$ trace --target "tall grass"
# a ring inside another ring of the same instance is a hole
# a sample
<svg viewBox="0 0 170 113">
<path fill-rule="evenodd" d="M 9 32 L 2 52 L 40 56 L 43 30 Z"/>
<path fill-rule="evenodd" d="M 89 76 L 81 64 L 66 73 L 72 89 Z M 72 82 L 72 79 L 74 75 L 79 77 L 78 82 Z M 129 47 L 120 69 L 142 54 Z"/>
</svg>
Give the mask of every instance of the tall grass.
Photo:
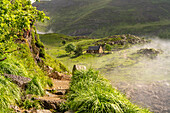
<svg viewBox="0 0 170 113">
<path fill-rule="evenodd" d="M 7 59 L 5 60 L 6 61 L 0 62 L 0 68 L 1 72 L 8 74 L 10 74 L 22 76 L 28 77 L 28 73 L 26 69 L 25 68 L 22 63 L 21 63 L 11 55 L 8 55 Z"/>
<path fill-rule="evenodd" d="M 99 75 L 99 73 L 91 69 L 87 71 L 78 71 L 73 75 L 71 84 L 70 88 L 70 92 L 68 95 L 68 99 L 66 103 L 66 106 L 72 110 L 77 112 L 86 113 L 148 113 L 149 111 L 150 110 L 140 108 L 136 105 L 132 104 L 125 96 L 111 86 L 108 80 Z"/>
<path fill-rule="evenodd" d="M 27 88 L 26 93 L 31 94 L 43 96 L 44 95 L 44 91 L 43 86 L 41 82 L 41 79 L 37 77 L 35 77 L 31 80 L 33 81 L 29 81 L 31 82 L 29 83 Z"/>
<path fill-rule="evenodd" d="M 12 83 L 2 76 L 0 76 L 0 113 L 7 113 L 11 111 L 10 109 L 10 105 L 15 104 L 15 103 L 20 101 L 20 90 L 17 85 L 16 85 Z"/>
</svg>

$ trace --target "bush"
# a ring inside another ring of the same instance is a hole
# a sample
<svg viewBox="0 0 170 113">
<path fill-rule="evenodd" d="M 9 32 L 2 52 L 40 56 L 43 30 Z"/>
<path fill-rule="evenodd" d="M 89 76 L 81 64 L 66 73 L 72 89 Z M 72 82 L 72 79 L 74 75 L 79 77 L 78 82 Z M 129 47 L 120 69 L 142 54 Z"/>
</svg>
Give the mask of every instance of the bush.
<svg viewBox="0 0 170 113">
<path fill-rule="evenodd" d="M 91 69 L 86 72 L 82 71 L 78 71 L 73 75 L 72 80 L 70 87 L 70 92 L 69 92 L 67 101 L 64 107 L 67 108 L 68 108 L 74 111 L 84 113 L 126 113 L 149 112 L 148 110 L 139 108 L 139 107 L 133 104 L 122 94 L 111 86 L 109 82 L 104 78 L 98 74 L 99 73 Z"/>
<path fill-rule="evenodd" d="M 71 52 L 75 51 L 76 47 L 76 46 L 72 44 L 68 44 L 65 48 L 65 50 L 66 52 L 71 54 Z"/>
<path fill-rule="evenodd" d="M 108 44 L 105 45 L 105 50 L 107 51 L 111 51 L 112 47 Z"/>
<path fill-rule="evenodd" d="M 62 44 L 65 45 L 66 43 L 65 39 L 64 41 L 63 39 Z"/>
<path fill-rule="evenodd" d="M 79 56 L 80 55 L 83 53 L 83 50 L 81 46 L 79 44 L 76 48 L 75 52 L 74 50 L 75 54 L 75 55 Z"/>
</svg>

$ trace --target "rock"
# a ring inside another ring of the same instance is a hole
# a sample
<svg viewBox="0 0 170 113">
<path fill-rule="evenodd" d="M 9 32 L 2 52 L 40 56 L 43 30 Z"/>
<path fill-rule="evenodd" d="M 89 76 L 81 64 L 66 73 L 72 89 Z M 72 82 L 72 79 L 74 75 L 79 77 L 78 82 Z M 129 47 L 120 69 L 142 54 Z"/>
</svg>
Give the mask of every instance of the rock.
<svg viewBox="0 0 170 113">
<path fill-rule="evenodd" d="M 14 110 L 14 112 L 18 113 L 22 113 L 21 109 L 17 106 L 10 105 L 10 108 Z"/>
<path fill-rule="evenodd" d="M 67 111 L 64 113 L 76 113 L 72 111 L 71 111 Z"/>
<path fill-rule="evenodd" d="M 54 97 L 37 97 L 39 98 L 34 98 L 35 100 L 39 100 L 43 108 L 47 109 L 51 109 L 58 110 L 60 109 L 60 104 L 65 102 L 65 100 L 63 99 L 58 98 Z"/>
<path fill-rule="evenodd" d="M 44 69 L 49 73 L 47 74 L 51 74 L 53 70 L 53 68 L 49 66 L 44 66 Z"/>
<path fill-rule="evenodd" d="M 57 95 L 64 95 L 69 91 L 66 89 L 58 89 L 57 92 L 54 93 Z"/>
<path fill-rule="evenodd" d="M 86 70 L 86 66 L 80 65 L 74 65 L 73 68 L 72 73 L 74 74 L 75 71 L 79 71 Z"/>
<path fill-rule="evenodd" d="M 34 113 L 53 113 L 49 110 L 36 110 L 36 112 Z"/>
<path fill-rule="evenodd" d="M 1 76 L 5 76 L 7 78 L 11 79 L 12 81 L 13 82 L 19 86 L 20 87 L 24 89 L 25 89 L 26 85 L 33 79 L 31 79 L 27 77 L 20 76 L 8 74 L 5 74 Z"/>
<path fill-rule="evenodd" d="M 65 95 L 68 91 L 68 89 L 46 89 L 46 91 L 47 91 L 46 94 L 50 96 L 50 94 L 48 93 L 47 92 L 51 92 L 52 93 L 56 95 Z"/>
<path fill-rule="evenodd" d="M 54 79 L 63 80 L 70 80 L 72 75 L 68 75 L 61 73 L 57 71 L 53 72 L 49 75 L 49 76 Z"/>
<path fill-rule="evenodd" d="M 143 48 L 145 49 L 141 49 L 137 51 L 137 54 L 143 55 L 149 57 L 149 58 L 153 58 L 157 56 L 159 54 L 163 53 L 163 51 L 161 50 L 159 50 L 151 48 Z"/>
<path fill-rule="evenodd" d="M 50 76 L 51 78 L 61 80 L 63 76 L 62 73 L 60 73 L 57 71 L 53 72 L 50 74 Z"/>
</svg>

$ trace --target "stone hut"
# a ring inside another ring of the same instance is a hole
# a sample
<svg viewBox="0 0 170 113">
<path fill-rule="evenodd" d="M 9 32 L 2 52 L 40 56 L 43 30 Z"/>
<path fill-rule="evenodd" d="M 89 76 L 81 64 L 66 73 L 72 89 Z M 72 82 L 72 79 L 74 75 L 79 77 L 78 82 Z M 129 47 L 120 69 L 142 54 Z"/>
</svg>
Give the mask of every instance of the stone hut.
<svg viewBox="0 0 170 113">
<path fill-rule="evenodd" d="M 89 46 L 87 52 L 88 53 L 95 53 L 96 54 L 103 53 L 103 49 L 102 46 Z"/>
</svg>

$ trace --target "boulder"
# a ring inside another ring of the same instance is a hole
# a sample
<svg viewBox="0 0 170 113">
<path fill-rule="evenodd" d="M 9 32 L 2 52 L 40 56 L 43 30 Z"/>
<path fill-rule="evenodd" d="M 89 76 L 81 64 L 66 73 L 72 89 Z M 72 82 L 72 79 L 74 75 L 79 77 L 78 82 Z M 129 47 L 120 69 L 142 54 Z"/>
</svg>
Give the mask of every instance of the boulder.
<svg viewBox="0 0 170 113">
<path fill-rule="evenodd" d="M 74 65 L 73 68 L 72 73 L 74 74 L 75 71 L 79 71 L 86 70 L 86 66 L 82 65 Z"/>
<path fill-rule="evenodd" d="M 36 112 L 34 113 L 53 113 L 49 110 L 36 110 Z"/>
<path fill-rule="evenodd" d="M 25 89 L 26 85 L 33 79 L 31 79 L 27 77 L 20 76 L 8 74 L 4 74 L 3 76 L 5 76 L 7 78 L 11 79 L 11 81 L 18 85 L 20 87 L 24 89 Z"/>
</svg>

